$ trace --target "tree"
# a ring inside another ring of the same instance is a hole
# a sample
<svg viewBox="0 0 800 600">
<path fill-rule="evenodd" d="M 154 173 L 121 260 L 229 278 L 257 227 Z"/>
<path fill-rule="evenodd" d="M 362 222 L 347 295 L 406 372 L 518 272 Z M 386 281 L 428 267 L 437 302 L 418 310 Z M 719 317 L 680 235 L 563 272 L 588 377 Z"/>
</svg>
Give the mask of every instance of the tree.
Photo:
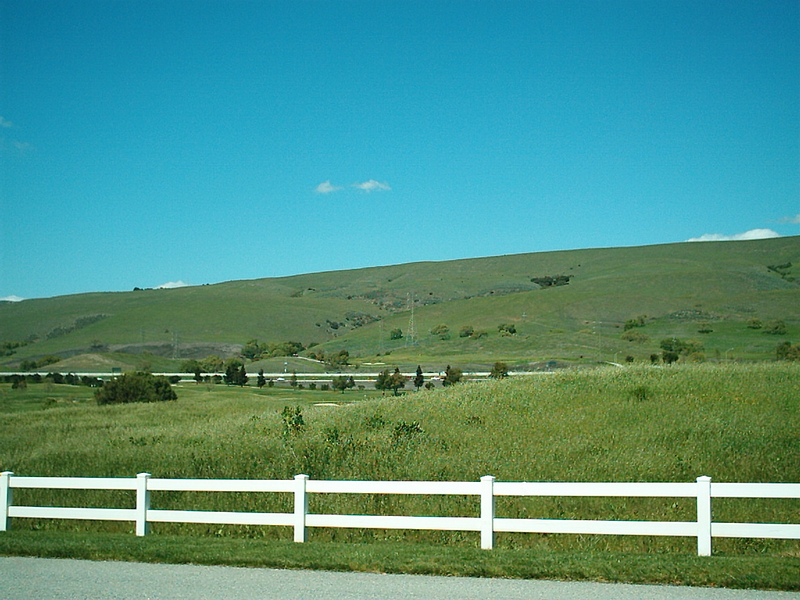
<svg viewBox="0 0 800 600">
<path fill-rule="evenodd" d="M 389 386 L 393 391 L 394 396 L 398 396 L 398 389 L 405 387 L 405 378 L 400 371 L 398 366 L 396 367 L 394 373 L 390 377 L 389 382 Z"/>
<path fill-rule="evenodd" d="M 459 332 L 459 337 L 463 338 L 470 337 L 473 335 L 474 331 L 474 327 L 470 325 L 466 325 L 462 326 Z"/>
<path fill-rule="evenodd" d="M 239 370 L 237 375 L 236 384 L 240 386 L 240 387 L 244 387 L 248 382 L 248 378 L 244 364 L 242 364 Z"/>
<path fill-rule="evenodd" d="M 424 376 L 420 365 L 418 365 L 414 379 L 414 385 L 418 391 L 423 385 L 424 383 Z"/>
<path fill-rule="evenodd" d="M 333 379 L 332 384 L 333 389 L 342 393 L 349 387 L 348 382 L 348 378 L 342 375 Z"/>
<path fill-rule="evenodd" d="M 332 367 L 337 369 L 349 365 L 349 352 L 343 349 L 331 354 L 326 356 L 325 362 Z"/>
<path fill-rule="evenodd" d="M 388 369 L 387 369 L 378 374 L 375 383 L 375 389 L 382 391 L 389 389 L 390 380 L 391 376 Z"/>
<path fill-rule="evenodd" d="M 259 389 L 263 388 L 266 384 L 266 379 L 264 375 L 264 371 L 263 368 L 259 370 L 257 380 L 257 386 Z"/>
<path fill-rule="evenodd" d="M 402 339 L 403 337 L 403 333 L 401 329 L 397 328 L 391 330 L 390 335 L 390 340 L 395 340 Z"/>
<path fill-rule="evenodd" d="M 240 385 L 240 372 L 243 367 L 243 363 L 237 359 L 229 359 L 225 365 L 225 370 L 224 381 L 226 385 Z"/>
<path fill-rule="evenodd" d="M 489 378 L 502 379 L 507 377 L 509 373 L 507 364 L 503 362 L 495 362 L 491 371 L 490 370 Z"/>
<path fill-rule="evenodd" d="M 449 365 L 447 365 L 445 372 L 445 377 L 443 380 L 443 385 L 448 386 L 453 385 L 461 381 L 463 374 L 462 370 L 458 368 L 454 368 Z"/>
<path fill-rule="evenodd" d="M 177 400 L 177 396 L 166 377 L 153 375 L 145 372 L 133 372 L 135 373 L 124 374 L 107 382 L 95 391 L 95 399 L 99 405 L 138 402 L 152 402 Z"/>
</svg>

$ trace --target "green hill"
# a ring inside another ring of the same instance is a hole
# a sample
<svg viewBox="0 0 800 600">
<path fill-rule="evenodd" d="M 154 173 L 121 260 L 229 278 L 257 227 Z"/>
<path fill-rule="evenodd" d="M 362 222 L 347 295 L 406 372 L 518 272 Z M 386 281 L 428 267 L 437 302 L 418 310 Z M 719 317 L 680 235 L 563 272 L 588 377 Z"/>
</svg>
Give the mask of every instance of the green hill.
<svg viewBox="0 0 800 600">
<path fill-rule="evenodd" d="M 16 370 L 21 362 L 54 355 L 71 361 L 63 365 L 72 370 L 107 370 L 109 366 L 133 367 L 143 352 L 156 369 L 177 369 L 183 359 L 233 355 L 251 338 L 264 343 L 298 341 L 315 353 L 347 349 L 353 362 L 380 362 L 441 368 L 448 362 L 468 368 L 486 366 L 499 359 L 521 368 L 545 361 L 581 362 L 643 360 L 660 351 L 659 341 L 673 337 L 701 342 L 706 358 L 763 359 L 773 357 L 778 342 L 800 340 L 800 236 L 744 242 L 688 243 L 628 248 L 573 250 L 440 262 L 429 262 L 234 282 L 174 289 L 84 294 L 0 304 L 0 342 L 5 343 L 7 356 L 0 357 L 0 370 Z M 786 326 L 785 334 L 768 335 L 766 325 L 780 319 Z M 622 339 L 626 321 L 642 317 L 628 334 L 634 341 Z M 497 330 L 501 324 L 513 325 L 514 335 Z M 468 338 L 460 335 L 466 326 L 477 332 Z M 390 339 L 398 328 L 404 337 Z M 754 328 L 757 319 L 764 327 Z"/>
</svg>

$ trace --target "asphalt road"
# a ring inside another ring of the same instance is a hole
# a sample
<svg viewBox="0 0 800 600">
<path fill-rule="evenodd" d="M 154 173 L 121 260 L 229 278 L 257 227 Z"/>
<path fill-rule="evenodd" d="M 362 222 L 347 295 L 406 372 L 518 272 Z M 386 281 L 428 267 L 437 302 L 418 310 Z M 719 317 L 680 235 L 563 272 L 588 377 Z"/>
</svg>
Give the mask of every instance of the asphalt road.
<svg viewBox="0 0 800 600">
<path fill-rule="evenodd" d="M 278 599 L 282 600 L 334 598 L 344 600 L 364 599 L 421 600 L 523 599 L 530 600 L 778 600 L 800 599 L 800 593 L 572 582 L 466 578 L 306 571 L 204 566 L 106 562 L 18 557 L 0 557 L 0 598 L 8 600 L 51 599 L 101 599 L 105 600 L 128 599 Z"/>
</svg>

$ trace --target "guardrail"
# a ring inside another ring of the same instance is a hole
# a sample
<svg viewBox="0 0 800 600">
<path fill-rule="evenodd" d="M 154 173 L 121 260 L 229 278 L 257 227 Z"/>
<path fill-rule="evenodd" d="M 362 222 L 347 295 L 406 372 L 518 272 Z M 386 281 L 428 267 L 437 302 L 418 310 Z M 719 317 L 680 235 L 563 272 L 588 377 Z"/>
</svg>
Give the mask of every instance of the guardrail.
<svg viewBox="0 0 800 600">
<path fill-rule="evenodd" d="M 698 556 L 711 556 L 713 537 L 800 539 L 800 524 L 738 523 L 712 523 L 711 498 L 781 498 L 800 499 L 800 483 L 713 483 L 710 477 L 698 477 L 694 483 L 497 482 L 493 476 L 486 476 L 475 482 L 311 480 L 307 475 L 296 475 L 292 480 L 238 480 L 160 479 L 143 472 L 132 478 L 24 477 L 4 471 L 0 476 L 0 531 L 10 530 L 12 518 L 105 520 L 136 522 L 136 536 L 148 535 L 151 522 L 293 526 L 295 542 L 306 542 L 308 527 L 467 531 L 480 532 L 481 549 L 493 549 L 495 533 L 502 532 L 696 537 Z M 621 521 L 499 518 L 495 516 L 495 498 L 502 496 L 533 497 L 632 497 L 695 498 L 698 516 L 695 521 Z M 315 514 L 308 512 L 308 495 L 315 494 L 384 494 L 477 496 L 480 502 L 480 517 L 461 517 Z M 158 491 L 291 493 L 294 497 L 294 511 L 289 513 L 230 512 L 150 509 L 150 493 Z M 13 489 L 129 490 L 137 495 L 134 509 L 107 508 L 78 508 L 21 506 L 13 504 Z"/>
</svg>

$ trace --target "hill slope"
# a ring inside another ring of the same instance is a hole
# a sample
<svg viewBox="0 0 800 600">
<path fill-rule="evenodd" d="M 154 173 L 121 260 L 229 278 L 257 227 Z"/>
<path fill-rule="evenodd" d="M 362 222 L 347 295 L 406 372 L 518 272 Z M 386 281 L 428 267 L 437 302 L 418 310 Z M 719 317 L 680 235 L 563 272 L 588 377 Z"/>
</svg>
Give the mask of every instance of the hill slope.
<svg viewBox="0 0 800 600">
<path fill-rule="evenodd" d="M 209 354 L 230 355 L 249 339 L 275 343 L 290 340 L 319 344 L 318 350 L 348 349 L 352 356 L 368 361 L 391 351 L 393 362 L 441 364 L 452 360 L 477 365 L 501 359 L 521 363 L 545 360 L 622 360 L 626 355 L 645 360 L 663 337 L 700 337 L 707 354 L 759 359 L 773 355 L 776 344 L 800 333 L 800 236 L 767 240 L 562 251 L 440 262 L 430 262 L 234 282 L 177 289 L 85 294 L 0 304 L 0 342 L 33 341 L 1 359 L 2 368 L 14 368 L 20 361 L 54 354 L 63 357 L 84 353 L 145 352 L 172 358 L 201 358 Z M 749 319 L 783 320 L 789 329 L 783 338 L 746 327 Z M 621 340 L 625 321 L 645 314 L 639 342 Z M 516 335 L 500 335 L 499 324 L 514 324 Z M 486 335 L 459 337 L 466 325 Z M 429 331 L 440 324 L 450 331 L 434 335 Z M 404 337 L 391 341 L 390 333 L 399 328 Z M 702 322 L 710 332 L 698 334 Z"/>
</svg>

